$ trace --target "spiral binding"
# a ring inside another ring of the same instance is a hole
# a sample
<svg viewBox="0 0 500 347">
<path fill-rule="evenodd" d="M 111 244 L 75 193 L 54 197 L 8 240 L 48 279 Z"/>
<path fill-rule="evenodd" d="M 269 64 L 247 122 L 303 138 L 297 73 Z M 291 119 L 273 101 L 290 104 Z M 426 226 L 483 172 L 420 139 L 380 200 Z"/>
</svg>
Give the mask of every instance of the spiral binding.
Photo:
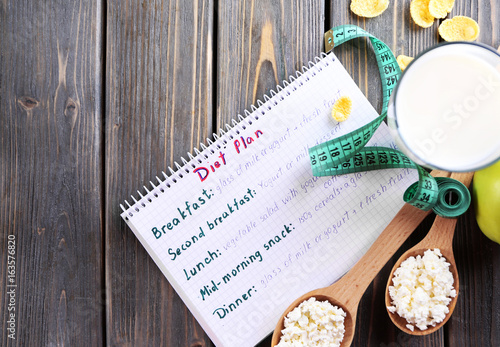
<svg viewBox="0 0 500 347">
<path fill-rule="evenodd" d="M 314 62 L 310 61 L 302 67 L 301 71 L 296 71 L 295 75 L 290 75 L 288 80 L 282 82 L 283 87 L 277 84 L 276 90 L 270 90 L 271 98 L 267 95 L 263 96 L 264 102 L 257 100 L 257 108 L 254 104 L 250 106 L 251 112 L 247 110 L 244 111 L 245 116 L 237 115 L 238 120 L 232 119 L 231 124 L 233 125 L 225 124 L 225 130 L 221 127 L 217 133 L 213 133 L 213 140 L 207 137 L 206 141 L 207 145 L 200 143 L 199 148 L 194 147 L 192 151 L 195 155 L 187 151 L 188 161 L 181 156 L 182 166 L 175 162 L 174 163 L 176 170 L 169 167 L 170 176 L 163 172 L 164 180 L 156 177 L 157 185 L 150 181 L 150 190 L 144 185 L 145 192 L 144 196 L 140 191 L 136 191 L 141 198 L 137 199 L 132 195 L 130 195 L 135 204 L 131 205 L 126 199 L 124 202 L 129 208 L 120 203 L 120 206 L 123 211 L 122 216 L 127 221 L 142 209 L 147 207 L 147 203 L 151 203 L 169 188 L 181 180 L 185 174 L 189 174 L 191 169 L 197 168 L 195 164 L 200 164 L 211 155 L 215 154 L 215 149 L 221 149 L 221 144 L 225 145 L 239 135 L 241 131 L 245 130 L 247 125 L 252 125 L 254 121 L 258 121 L 260 116 L 265 116 L 267 111 L 271 111 L 273 106 L 277 106 L 280 101 L 283 101 L 312 77 L 316 76 L 316 73 L 320 71 L 329 64 L 327 57 L 330 57 L 334 61 L 333 53 L 328 55 L 322 52 L 321 55 L 314 58 Z"/>
</svg>

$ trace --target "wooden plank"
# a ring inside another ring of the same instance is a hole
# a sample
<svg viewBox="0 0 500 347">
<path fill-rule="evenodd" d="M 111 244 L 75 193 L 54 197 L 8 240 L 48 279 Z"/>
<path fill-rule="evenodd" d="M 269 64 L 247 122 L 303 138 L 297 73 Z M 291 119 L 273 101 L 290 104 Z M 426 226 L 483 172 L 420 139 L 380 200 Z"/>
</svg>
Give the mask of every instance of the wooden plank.
<svg viewBox="0 0 500 347">
<path fill-rule="evenodd" d="M 0 4 L 0 194 L 0 234 L 0 313 L 2 330 L 0 341 L 1 346 L 20 345 L 101 345 L 104 337 L 104 306 L 102 301 L 103 249 L 102 219 L 102 122 L 101 113 L 102 33 L 103 15 L 101 2 L 66 1 L 62 2 L 3 0 Z M 7 282 L 7 260 L 15 262 L 15 276 Z M 8 241 L 15 237 L 15 254 L 8 254 Z M 14 313 L 14 325 L 6 324 Z M 8 338 L 15 331 L 16 339 Z"/>
<path fill-rule="evenodd" d="M 217 65 L 217 93 L 216 98 L 218 127 L 223 126 L 238 115 L 242 114 L 266 94 L 267 95 L 285 80 L 322 52 L 324 23 L 324 1 L 299 1 L 299 0 L 279 2 L 269 0 L 236 2 L 229 0 L 219 1 L 218 12 Z"/>
<path fill-rule="evenodd" d="M 239 114 L 244 115 L 244 111 L 267 95 L 285 80 L 322 52 L 324 23 L 324 1 L 301 1 L 297 0 L 280 2 L 270 0 L 262 1 L 237 1 L 225 0 L 219 2 L 218 10 L 217 65 L 217 92 L 216 96 L 217 114 L 217 126 L 221 127 L 228 123 Z M 262 342 L 259 346 L 270 346 L 270 337 Z"/>
<path fill-rule="evenodd" d="M 132 232 L 121 219 L 119 204 L 142 189 L 143 184 L 159 176 L 189 151 L 212 133 L 212 90 L 213 2 L 169 0 L 143 1 L 136 0 L 122 1 L 108 1 L 107 14 L 106 73 L 106 204 L 105 213 L 106 237 L 107 345 L 121 345 L 196 346 L 209 344 L 209 340 Z"/>
<path fill-rule="evenodd" d="M 421 337 L 410 336 L 398 330 L 392 323 L 386 311 L 384 301 L 385 289 L 390 270 L 397 259 L 407 249 L 421 240 L 429 228 L 433 220 L 427 220 L 416 231 L 381 271 L 367 290 L 360 303 L 358 313 L 356 331 L 352 346 L 444 346 L 444 336 L 441 330 L 429 336 Z M 359 17 L 350 11 L 350 2 L 344 2 L 330 1 L 330 22 L 328 28 L 344 24 L 354 24 L 360 26 L 386 43 L 392 50 L 396 56 L 402 54 L 414 56 L 423 50 L 437 43 L 436 31 L 438 26 L 438 21 L 431 28 L 425 29 L 417 27 L 410 17 L 409 8 L 410 1 L 391 1 L 387 10 L 378 17 L 370 19 Z M 334 52 L 368 99 L 379 112 L 382 107 L 382 94 L 380 78 L 373 50 L 368 40 L 364 38 L 360 38 L 334 49 Z"/>
<path fill-rule="evenodd" d="M 461 217 L 455 234 L 454 245 L 455 256 L 460 277 L 460 292 L 454 314 L 445 327 L 449 341 L 449 346 L 478 346 L 493 347 L 498 346 L 500 339 L 500 298 L 498 294 L 498 289 L 500 285 L 500 270 L 496 265 L 500 264 L 500 246 L 490 240 L 482 234 L 475 220 L 474 209 L 470 208 L 466 215 Z"/>
</svg>

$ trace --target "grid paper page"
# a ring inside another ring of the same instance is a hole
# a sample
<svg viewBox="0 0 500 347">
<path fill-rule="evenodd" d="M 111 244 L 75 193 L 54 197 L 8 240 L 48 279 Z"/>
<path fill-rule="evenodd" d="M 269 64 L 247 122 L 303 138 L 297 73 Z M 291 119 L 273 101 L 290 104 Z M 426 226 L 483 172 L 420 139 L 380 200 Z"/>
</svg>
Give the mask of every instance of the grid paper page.
<svg viewBox="0 0 500 347">
<path fill-rule="evenodd" d="M 402 195 L 405 189 L 417 179 L 416 171 L 396 169 L 368 172 L 332 177 L 312 177 L 307 148 L 356 129 L 375 118 L 377 114 L 334 55 L 330 54 L 249 116 L 223 138 L 188 163 L 175 182 L 168 180 L 122 214 L 131 228 L 204 329 L 217 346 L 253 346 L 272 332 L 279 317 L 292 301 L 308 291 L 331 284 L 347 272 L 366 251 L 403 205 Z M 345 94 L 353 100 L 353 110 L 349 119 L 342 123 L 335 122 L 329 115 L 334 101 Z M 382 124 L 369 144 L 395 147 L 386 125 Z"/>
</svg>

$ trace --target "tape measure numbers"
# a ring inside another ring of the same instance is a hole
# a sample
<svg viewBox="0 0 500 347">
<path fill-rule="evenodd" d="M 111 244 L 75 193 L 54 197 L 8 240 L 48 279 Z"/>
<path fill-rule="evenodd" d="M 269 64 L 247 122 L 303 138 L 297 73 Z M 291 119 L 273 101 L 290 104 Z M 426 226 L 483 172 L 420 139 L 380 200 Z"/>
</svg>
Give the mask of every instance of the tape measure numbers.
<svg viewBox="0 0 500 347">
<path fill-rule="evenodd" d="M 354 25 L 344 25 L 330 29 L 325 35 L 325 50 L 328 52 L 336 46 L 340 45 L 352 39 L 363 37 L 368 37 L 370 40 L 375 53 L 383 88 L 383 101 L 381 114 L 383 114 L 387 111 L 387 107 L 391 94 L 401 75 L 401 71 L 398 63 L 391 50 L 385 43 L 359 27 Z"/>
<path fill-rule="evenodd" d="M 401 71 L 394 55 L 386 44 L 364 30 L 354 25 L 343 25 L 329 30 L 325 35 L 325 47 L 327 52 L 339 45 L 352 39 L 360 37 L 368 37 L 374 49 L 382 83 L 383 97 L 382 111 L 380 116 L 355 131 L 310 148 L 309 153 L 313 176 L 331 176 L 357 172 L 394 168 L 412 168 L 418 171 L 419 179 L 406 190 L 403 197 L 404 201 L 425 211 L 433 209 L 436 214 L 446 217 L 455 217 L 465 212 L 469 206 L 471 201 L 469 191 L 462 183 L 450 178 L 443 178 L 435 179 L 424 169 L 412 161 L 401 152 L 390 148 L 380 147 L 364 147 L 386 117 L 389 100 L 393 90 L 401 76 Z M 446 202 L 445 196 L 447 191 L 453 191 L 459 196 L 458 203 L 451 205 Z"/>
</svg>

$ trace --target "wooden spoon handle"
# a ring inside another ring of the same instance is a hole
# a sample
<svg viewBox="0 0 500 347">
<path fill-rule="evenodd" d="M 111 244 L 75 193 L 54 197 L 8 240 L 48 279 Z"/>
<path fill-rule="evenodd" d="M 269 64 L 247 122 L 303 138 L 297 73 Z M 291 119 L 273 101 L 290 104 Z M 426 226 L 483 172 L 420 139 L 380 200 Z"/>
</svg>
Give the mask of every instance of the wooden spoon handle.
<svg viewBox="0 0 500 347">
<path fill-rule="evenodd" d="M 458 218 L 446 218 L 437 216 L 432 226 L 427 235 L 416 247 L 420 248 L 429 247 L 444 249 L 452 249 L 452 245 L 455 229 Z M 465 173 L 452 173 L 450 178 L 456 179 L 462 183 L 468 188 L 472 181 L 474 172 L 469 172 Z"/>
<path fill-rule="evenodd" d="M 457 218 L 448 218 L 437 216 L 433 224 L 426 237 L 414 247 L 416 248 L 426 248 L 431 249 L 437 248 L 442 250 L 447 249 L 452 249 L 452 245 L 455 229 L 457 222 Z"/>
<path fill-rule="evenodd" d="M 456 172 L 452 172 L 450 178 L 451 178 L 461 182 L 462 183 L 468 188 L 470 187 L 474 174 L 474 172 L 462 172 L 460 173 Z"/>
<path fill-rule="evenodd" d="M 374 278 L 417 227 L 432 211 L 424 211 L 410 205 L 405 204 L 364 255 L 354 266 L 351 270 L 332 286 L 326 290 L 330 293 L 334 293 L 338 301 L 345 302 L 346 307 L 356 312 L 358 303 L 365 291 Z M 450 173 L 436 170 L 431 173 L 433 177 L 449 177 Z"/>
</svg>

